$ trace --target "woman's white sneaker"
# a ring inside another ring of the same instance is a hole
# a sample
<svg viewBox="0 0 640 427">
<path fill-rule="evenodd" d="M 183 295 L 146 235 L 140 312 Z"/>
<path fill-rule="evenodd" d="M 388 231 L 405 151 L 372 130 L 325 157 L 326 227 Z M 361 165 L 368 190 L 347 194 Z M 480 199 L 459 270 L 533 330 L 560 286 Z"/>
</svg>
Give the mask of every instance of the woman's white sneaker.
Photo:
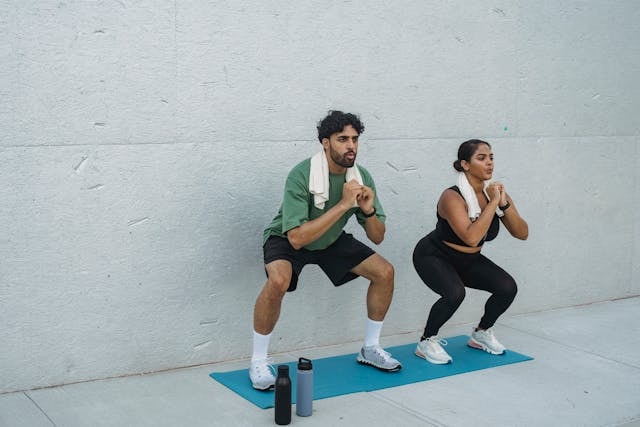
<svg viewBox="0 0 640 427">
<path fill-rule="evenodd" d="M 501 355 L 505 352 L 505 348 L 495 337 L 491 328 L 484 330 L 478 330 L 474 329 L 468 342 L 467 345 L 471 347 L 483 350 L 491 354 L 497 355 Z"/>
<path fill-rule="evenodd" d="M 447 345 L 447 340 L 439 339 L 437 336 L 433 336 L 419 342 L 414 353 L 419 357 L 423 358 L 433 364 L 446 364 L 452 362 L 452 358 L 444 349 L 441 345 Z"/>
</svg>

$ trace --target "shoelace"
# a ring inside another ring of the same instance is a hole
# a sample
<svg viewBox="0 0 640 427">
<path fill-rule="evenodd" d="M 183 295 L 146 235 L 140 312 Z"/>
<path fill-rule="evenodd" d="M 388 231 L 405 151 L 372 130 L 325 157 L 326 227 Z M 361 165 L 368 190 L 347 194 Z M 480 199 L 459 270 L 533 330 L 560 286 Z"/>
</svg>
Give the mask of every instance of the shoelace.
<svg viewBox="0 0 640 427">
<path fill-rule="evenodd" d="M 443 346 L 447 346 L 448 344 L 448 343 L 445 339 L 441 339 L 437 337 L 431 337 L 426 339 L 428 340 L 428 341 L 433 343 L 437 343 Z"/>
<path fill-rule="evenodd" d="M 482 336 L 487 344 L 491 346 L 503 347 L 501 343 L 495 337 L 492 329 L 490 328 L 483 331 L 478 331 L 483 333 L 480 335 Z"/>
<path fill-rule="evenodd" d="M 390 360 L 391 358 L 391 354 L 386 351 L 381 347 L 376 347 L 374 351 L 381 356 L 384 361 L 386 362 Z"/>
<path fill-rule="evenodd" d="M 274 360 L 270 357 L 268 357 L 264 360 L 266 367 L 275 377 L 276 375 L 276 371 L 274 367 L 273 366 Z M 261 376 L 265 374 L 264 370 L 265 366 L 261 364 L 257 364 L 256 367 L 256 372 Z"/>
<path fill-rule="evenodd" d="M 483 331 L 485 335 L 489 340 L 494 341 L 496 340 L 492 329 L 490 328 Z"/>
</svg>

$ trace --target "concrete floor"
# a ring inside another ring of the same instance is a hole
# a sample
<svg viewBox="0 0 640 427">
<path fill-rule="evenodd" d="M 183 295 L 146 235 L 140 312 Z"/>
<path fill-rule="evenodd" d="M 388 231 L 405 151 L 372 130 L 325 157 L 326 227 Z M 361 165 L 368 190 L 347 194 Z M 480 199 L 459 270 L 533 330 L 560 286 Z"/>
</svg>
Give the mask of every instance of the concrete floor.
<svg viewBox="0 0 640 427">
<path fill-rule="evenodd" d="M 534 361 L 510 365 L 368 393 L 359 393 L 314 401 L 314 414 L 307 418 L 292 417 L 292 425 L 317 426 L 562 426 L 640 426 L 640 297 L 502 318 L 496 327 L 496 334 L 506 346 L 533 357 Z M 273 409 L 261 410 L 210 378 L 209 372 L 247 368 L 247 359 L 146 375 L 96 381 L 37 390 L 0 395 L 0 427 L 142 426 L 244 426 L 273 425 Z M 358 351 L 360 342 L 321 348 L 307 352 L 312 359 Z M 385 337 L 382 341 L 384 347 L 413 342 L 416 334 Z M 442 329 L 441 336 L 469 334 L 470 325 L 457 325 Z M 276 363 L 295 359 L 290 353 L 275 356 Z"/>
</svg>

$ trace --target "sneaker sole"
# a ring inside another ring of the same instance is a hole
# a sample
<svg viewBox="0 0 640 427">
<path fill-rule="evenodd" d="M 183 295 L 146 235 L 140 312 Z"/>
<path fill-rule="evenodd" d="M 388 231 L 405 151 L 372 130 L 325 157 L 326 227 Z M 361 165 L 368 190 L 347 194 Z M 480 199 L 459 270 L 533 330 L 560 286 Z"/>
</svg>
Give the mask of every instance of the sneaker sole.
<svg viewBox="0 0 640 427">
<path fill-rule="evenodd" d="M 258 387 L 254 384 L 252 383 L 253 388 L 260 391 L 265 391 L 274 390 L 275 388 L 275 384 L 268 385 L 268 386 L 264 388 Z"/>
<path fill-rule="evenodd" d="M 502 355 L 505 353 L 505 349 L 501 352 L 497 352 L 491 349 L 485 345 L 477 341 L 472 338 L 471 337 L 467 343 L 469 347 L 477 349 L 482 350 L 493 355 Z"/>
<path fill-rule="evenodd" d="M 390 368 L 387 368 L 377 365 L 370 361 L 362 358 L 358 356 L 357 361 L 357 362 L 364 365 L 371 366 L 383 371 L 388 372 L 396 372 L 402 369 L 402 365 L 398 365 L 394 367 Z"/>
<path fill-rule="evenodd" d="M 433 364 L 447 364 L 452 363 L 452 359 L 450 359 L 446 361 L 438 361 L 429 357 L 425 354 L 416 349 L 414 353 L 417 356 L 428 361 L 429 362 Z"/>
</svg>

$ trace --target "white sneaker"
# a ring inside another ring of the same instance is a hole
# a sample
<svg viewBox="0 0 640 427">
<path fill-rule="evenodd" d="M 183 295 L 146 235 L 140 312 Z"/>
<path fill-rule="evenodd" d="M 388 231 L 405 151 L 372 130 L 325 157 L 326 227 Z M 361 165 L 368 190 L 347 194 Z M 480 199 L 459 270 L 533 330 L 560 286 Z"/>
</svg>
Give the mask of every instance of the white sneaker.
<svg viewBox="0 0 640 427">
<path fill-rule="evenodd" d="M 473 330 L 470 338 L 467 345 L 471 347 L 483 350 L 491 354 L 497 355 L 501 355 L 505 352 L 505 348 L 495 337 L 491 328 L 484 330 Z"/>
<path fill-rule="evenodd" d="M 260 359 L 254 360 L 252 359 L 249 373 L 253 388 L 260 390 L 269 390 L 274 388 L 276 379 L 271 365 L 272 361 L 269 357 L 264 359 Z"/>
<path fill-rule="evenodd" d="M 436 364 L 445 364 L 453 362 L 451 356 L 443 349 L 442 345 L 447 345 L 447 341 L 443 339 L 439 339 L 437 336 L 433 336 L 419 342 L 414 353 L 417 356 L 425 359 L 431 363 Z"/>
</svg>

